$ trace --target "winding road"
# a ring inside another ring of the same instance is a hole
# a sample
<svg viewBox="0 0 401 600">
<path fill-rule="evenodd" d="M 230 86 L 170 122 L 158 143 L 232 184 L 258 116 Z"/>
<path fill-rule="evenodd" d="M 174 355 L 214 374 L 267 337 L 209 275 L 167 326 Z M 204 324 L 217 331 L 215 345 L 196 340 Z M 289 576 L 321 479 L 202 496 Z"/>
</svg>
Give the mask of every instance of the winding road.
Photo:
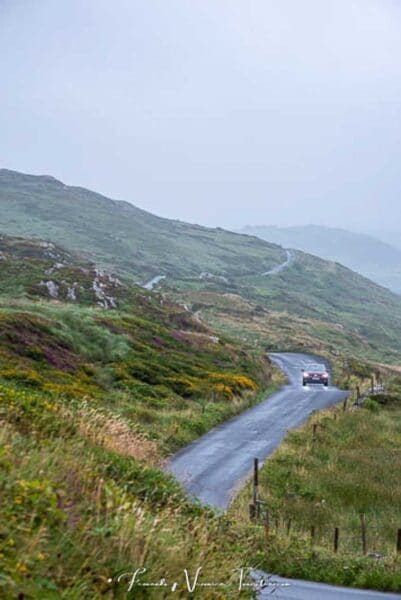
<svg viewBox="0 0 401 600">
<path fill-rule="evenodd" d="M 286 249 L 286 260 L 282 263 L 276 266 L 271 269 L 260 274 L 260 276 L 266 276 L 278 274 L 290 266 L 294 262 L 295 258 L 295 253 L 291 250 Z M 158 284 L 161 280 L 167 279 L 165 275 L 157 275 L 147 282 L 141 285 L 143 288 L 149 290 L 153 290 Z"/>
<path fill-rule="evenodd" d="M 199 498 L 203 503 L 225 510 L 251 472 L 254 457 L 258 457 L 262 463 L 279 445 L 289 429 L 299 426 L 313 411 L 333 405 L 345 398 L 348 393 L 333 387 L 325 388 L 321 386 L 303 388 L 301 384 L 301 369 L 305 364 L 316 361 L 316 357 L 304 354 L 283 353 L 270 355 L 272 359 L 286 374 L 289 380 L 289 384 L 263 402 L 217 427 L 176 454 L 169 463 L 168 468 L 178 478 L 190 495 Z"/>
<path fill-rule="evenodd" d="M 288 431 L 302 424 L 313 411 L 324 409 L 341 401 L 349 394 L 335 387 L 311 386 L 303 388 L 301 384 L 301 368 L 309 363 L 323 360 L 307 354 L 285 353 L 270 354 L 271 359 L 284 371 L 288 379 L 288 384 L 265 401 L 217 427 L 173 456 L 166 468 L 173 473 L 190 495 L 203 503 L 223 510 L 227 509 L 232 500 L 251 475 L 254 457 L 258 457 L 261 464 L 278 447 Z M 350 589 L 310 582 L 286 579 L 274 576 L 272 582 L 277 582 L 277 587 L 271 587 L 260 593 L 259 598 L 266 598 L 274 592 L 274 596 L 287 600 L 345 600 L 349 598 L 357 600 L 392 599 L 401 599 L 400 595 Z"/>
<path fill-rule="evenodd" d="M 162 280 L 166 278 L 166 276 L 164 275 L 160 275 L 153 277 L 151 280 L 146 283 L 142 285 L 143 288 L 149 290 L 153 290 L 156 285 Z"/>
<path fill-rule="evenodd" d="M 286 258 L 285 262 L 282 263 L 265 272 L 260 275 L 265 276 L 267 276 L 277 274 L 281 272 L 287 268 L 293 263 L 295 259 L 295 255 L 293 251 L 286 249 Z"/>
</svg>

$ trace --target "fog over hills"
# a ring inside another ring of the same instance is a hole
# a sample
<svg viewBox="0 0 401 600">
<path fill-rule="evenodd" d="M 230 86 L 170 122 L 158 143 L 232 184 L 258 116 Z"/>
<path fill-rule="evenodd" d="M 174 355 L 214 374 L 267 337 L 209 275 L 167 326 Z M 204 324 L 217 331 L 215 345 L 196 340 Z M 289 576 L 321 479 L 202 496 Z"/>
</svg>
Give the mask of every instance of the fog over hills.
<svg viewBox="0 0 401 600">
<path fill-rule="evenodd" d="M 397 249 L 401 250 L 401 227 L 400 230 L 394 229 L 380 229 L 371 231 L 370 234 L 378 239 L 379 239 L 388 244 L 390 244 Z"/>
<path fill-rule="evenodd" d="M 378 283 L 401 294 L 401 234 L 398 248 L 394 243 L 397 239 L 397 234 L 388 237 L 388 244 L 384 241 L 386 234 L 382 234 L 382 239 L 370 235 L 348 231 L 343 229 L 312 225 L 285 227 L 267 226 L 246 226 L 240 232 L 255 235 L 265 240 L 279 244 L 285 247 L 297 249 L 319 256 L 325 259 L 333 260 L 342 264 Z"/>
</svg>

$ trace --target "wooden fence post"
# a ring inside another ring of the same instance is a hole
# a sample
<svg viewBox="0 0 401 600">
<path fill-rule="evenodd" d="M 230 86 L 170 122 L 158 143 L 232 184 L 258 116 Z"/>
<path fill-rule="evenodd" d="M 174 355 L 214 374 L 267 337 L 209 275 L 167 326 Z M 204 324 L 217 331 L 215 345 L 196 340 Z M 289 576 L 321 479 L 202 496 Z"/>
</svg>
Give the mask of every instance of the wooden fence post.
<svg viewBox="0 0 401 600">
<path fill-rule="evenodd" d="M 292 521 L 289 517 L 287 524 L 287 535 L 291 534 L 290 533 Z"/>
<path fill-rule="evenodd" d="M 256 516 L 259 517 L 259 510 L 260 512 L 259 505 L 259 474 L 258 470 L 259 466 L 259 462 L 258 458 L 254 458 L 254 468 L 253 489 L 253 503 L 255 507 L 256 512 Z"/>
<path fill-rule="evenodd" d="M 363 554 L 366 555 L 367 553 L 367 544 L 366 523 L 366 519 L 365 514 L 361 514 L 360 516 L 361 522 L 361 534 L 362 546 Z"/>
<path fill-rule="evenodd" d="M 401 554 L 401 528 L 399 528 L 397 532 L 397 554 Z"/>
<path fill-rule="evenodd" d="M 253 504 L 249 504 L 249 511 L 250 519 L 253 521 L 255 521 L 256 513 L 256 506 Z"/>
<path fill-rule="evenodd" d="M 312 526 L 311 527 L 311 545 L 313 546 L 315 542 L 316 530 L 314 525 Z"/>
<path fill-rule="evenodd" d="M 347 408 L 347 397 L 346 397 L 343 402 L 343 411 L 345 412 Z"/>
<path fill-rule="evenodd" d="M 356 386 L 357 402 L 359 401 L 361 397 L 360 386 L 358 385 Z"/>
<path fill-rule="evenodd" d="M 266 510 L 265 517 L 264 525 L 266 538 L 268 541 L 270 529 L 270 523 L 269 512 L 270 511 Z"/>
<path fill-rule="evenodd" d="M 337 526 L 334 531 L 334 552 L 337 553 L 339 545 L 339 529 Z"/>
<path fill-rule="evenodd" d="M 312 442 L 315 442 L 317 433 L 317 425 L 315 422 L 313 425 Z"/>
</svg>

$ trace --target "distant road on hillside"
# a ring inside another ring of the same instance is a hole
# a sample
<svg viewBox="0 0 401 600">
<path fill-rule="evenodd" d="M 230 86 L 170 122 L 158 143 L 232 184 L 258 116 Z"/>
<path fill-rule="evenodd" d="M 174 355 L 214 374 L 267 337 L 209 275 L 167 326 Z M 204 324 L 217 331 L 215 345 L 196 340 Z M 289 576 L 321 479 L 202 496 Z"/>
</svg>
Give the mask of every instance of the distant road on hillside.
<svg viewBox="0 0 401 600">
<path fill-rule="evenodd" d="M 286 261 L 275 267 L 263 273 L 262 272 L 262 276 L 265 276 L 277 274 L 281 272 L 291 265 L 294 262 L 295 258 L 295 253 L 292 251 L 287 249 L 286 251 L 286 255 L 287 255 Z"/>
<path fill-rule="evenodd" d="M 286 250 L 287 259 L 282 263 L 265 272 L 261 273 L 261 276 L 267 276 L 277 274 L 284 270 L 294 262 L 295 258 L 295 253 L 290 250 Z M 145 289 L 150 290 L 155 288 L 160 281 L 167 277 L 164 275 L 159 275 L 152 278 L 151 280 L 141 286 Z"/>
</svg>

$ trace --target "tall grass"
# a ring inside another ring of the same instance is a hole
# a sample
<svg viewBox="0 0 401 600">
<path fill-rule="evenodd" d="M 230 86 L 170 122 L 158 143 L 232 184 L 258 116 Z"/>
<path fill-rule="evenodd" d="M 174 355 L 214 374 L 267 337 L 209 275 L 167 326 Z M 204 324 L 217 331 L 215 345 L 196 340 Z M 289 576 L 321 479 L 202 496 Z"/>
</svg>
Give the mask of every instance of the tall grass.
<svg viewBox="0 0 401 600">
<path fill-rule="evenodd" d="M 249 563 L 250 555 L 246 537 L 233 533 L 225 519 L 198 507 L 190 505 L 170 478 L 133 460 L 119 457 L 114 451 L 102 450 L 81 427 L 76 432 L 61 424 L 57 435 L 51 435 L 56 428 L 47 427 L 31 413 L 29 421 L 3 425 L 0 435 L 0 491 L 2 499 L 0 564 L 1 572 L 1 597 L 9 600 L 19 597 L 49 600 L 59 598 L 91 600 L 98 598 L 170 598 L 170 588 L 153 590 L 137 587 L 127 594 L 127 581 L 118 582 L 119 576 L 145 566 L 149 573 L 142 580 L 153 582 L 165 577 L 170 583 L 179 582 L 175 597 L 187 598 L 189 594 L 185 586 L 184 569 L 189 569 L 192 577 L 199 565 L 203 567 L 203 580 L 227 582 L 227 594 L 234 593 L 235 579 L 234 570 Z M 205 598 L 220 598 L 222 593 L 212 590 L 199 596 Z M 47 411 L 50 426 L 52 409 L 48 406 Z"/>
<path fill-rule="evenodd" d="M 288 435 L 285 441 L 263 468 L 260 477 L 260 493 L 269 511 L 272 531 L 263 559 L 265 568 L 285 575 L 296 576 L 349 585 L 401 591 L 401 558 L 396 556 L 396 533 L 401 524 L 401 395 L 391 395 L 388 403 L 382 406 L 375 401 L 367 401 L 365 407 L 344 412 L 339 406 L 313 416 L 307 425 Z M 247 487 L 231 512 L 235 518 L 247 518 L 251 490 Z M 368 557 L 363 556 L 361 536 L 361 514 L 365 515 L 367 527 Z M 334 530 L 337 526 L 340 532 L 338 553 L 334 553 Z M 313 525 L 315 533 L 312 546 L 311 529 Z M 256 526 L 255 538 L 261 535 Z"/>
<path fill-rule="evenodd" d="M 165 455 L 264 397 L 266 390 L 275 388 L 268 361 L 259 353 L 247 353 L 238 345 L 226 340 L 211 340 L 207 328 L 202 337 L 187 314 L 183 319 L 176 307 L 161 307 L 144 301 L 144 306 L 108 313 L 98 309 L 55 303 L 20 301 L 8 305 L 6 299 L 1 310 L 0 367 L 0 597 L 9 600 L 19 597 L 37 599 L 170 598 L 170 590 L 137 587 L 128 593 L 126 580 L 118 583 L 119 575 L 147 566 L 146 581 L 158 581 L 163 577 L 179 584 L 174 597 L 188 598 L 184 577 L 186 567 L 193 576 L 200 565 L 203 569 L 202 581 L 225 582 L 224 594 L 230 595 L 237 592 L 238 578 L 233 572 L 243 566 L 253 566 L 253 548 L 246 533 L 222 516 L 188 502 L 178 484 L 159 469 Z M 196 596 L 221 599 L 221 590 L 207 589 Z M 250 597 L 245 590 L 241 597 Z"/>
</svg>

